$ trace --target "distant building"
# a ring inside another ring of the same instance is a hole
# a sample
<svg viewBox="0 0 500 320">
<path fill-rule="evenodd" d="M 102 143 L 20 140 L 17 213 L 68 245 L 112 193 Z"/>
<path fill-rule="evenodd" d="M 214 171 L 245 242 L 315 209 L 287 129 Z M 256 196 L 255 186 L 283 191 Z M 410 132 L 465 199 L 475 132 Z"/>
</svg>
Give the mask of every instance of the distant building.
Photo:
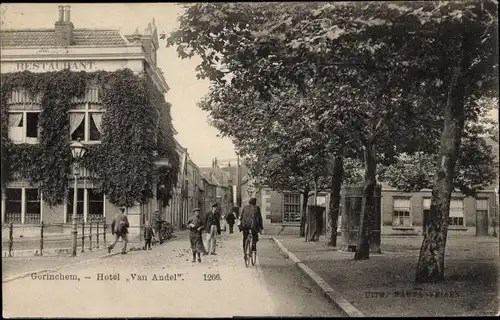
<svg viewBox="0 0 500 320">
<path fill-rule="evenodd" d="M 232 187 L 234 182 L 232 175 L 225 171 L 220 168 L 215 160 L 212 167 L 205 167 L 199 168 L 204 174 L 212 183 L 216 185 L 216 201 L 218 204 L 222 214 L 226 214 L 232 210 L 234 201 L 233 200 L 233 189 Z"/>
</svg>

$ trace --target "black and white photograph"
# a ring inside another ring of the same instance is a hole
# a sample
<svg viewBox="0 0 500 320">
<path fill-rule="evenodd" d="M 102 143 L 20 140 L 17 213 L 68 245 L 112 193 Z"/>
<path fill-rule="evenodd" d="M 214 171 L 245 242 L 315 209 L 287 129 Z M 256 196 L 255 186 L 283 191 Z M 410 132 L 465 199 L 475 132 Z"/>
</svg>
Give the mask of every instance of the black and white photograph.
<svg viewBox="0 0 500 320">
<path fill-rule="evenodd" d="M 358 317 L 439 317 L 500 315 L 499 140 L 498 0 L 458 0 L 452 1 L 244 2 L 60 3 L 1 3 L 0 8 L 2 311 L 3 318 L 107 318 Z"/>
</svg>

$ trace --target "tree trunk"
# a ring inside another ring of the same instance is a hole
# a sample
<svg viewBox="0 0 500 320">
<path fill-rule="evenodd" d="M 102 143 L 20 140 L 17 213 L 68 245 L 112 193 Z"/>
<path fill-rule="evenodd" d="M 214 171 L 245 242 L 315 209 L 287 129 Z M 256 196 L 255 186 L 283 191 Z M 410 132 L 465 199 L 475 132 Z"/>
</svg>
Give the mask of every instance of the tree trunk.
<svg viewBox="0 0 500 320">
<path fill-rule="evenodd" d="M 326 246 L 336 247 L 337 239 L 337 225 L 338 219 L 340 212 L 340 205 L 341 197 L 340 195 L 342 183 L 343 169 L 343 156 L 338 156 L 334 158 L 333 173 L 331 179 L 331 188 L 329 208 L 330 232 L 330 236 Z"/>
<path fill-rule="evenodd" d="M 444 280 L 444 263 L 451 193 L 453 189 L 453 179 L 465 121 L 464 106 L 465 94 L 467 87 L 467 80 L 463 73 L 469 68 L 470 60 L 466 52 L 459 65 L 454 70 L 453 75 L 451 80 L 445 112 L 444 126 L 441 137 L 439 156 L 439 163 L 437 167 L 433 188 L 429 219 L 424 231 L 422 244 L 416 272 L 416 282 L 434 282 Z"/>
<path fill-rule="evenodd" d="M 309 196 L 310 188 L 308 187 L 306 187 L 303 192 L 303 201 L 301 211 L 301 219 L 300 226 L 299 237 L 305 237 L 305 227 L 306 221 L 307 205 Z"/>
<path fill-rule="evenodd" d="M 374 192 L 376 185 L 376 171 L 375 148 L 374 144 L 369 144 L 364 151 L 365 173 L 365 184 L 362 203 L 362 210 L 360 222 L 358 241 L 356 251 L 354 256 L 354 260 L 364 260 L 369 259 L 369 253 L 370 249 L 369 245 L 372 222 L 375 206 Z"/>
</svg>

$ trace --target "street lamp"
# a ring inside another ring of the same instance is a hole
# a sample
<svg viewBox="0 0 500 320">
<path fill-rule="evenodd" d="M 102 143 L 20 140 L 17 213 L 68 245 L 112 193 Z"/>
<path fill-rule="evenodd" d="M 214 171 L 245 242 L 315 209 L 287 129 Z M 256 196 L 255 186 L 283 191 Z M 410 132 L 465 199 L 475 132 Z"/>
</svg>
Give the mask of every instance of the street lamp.
<svg viewBox="0 0 500 320">
<path fill-rule="evenodd" d="M 77 225 L 76 221 L 77 209 L 77 184 L 79 172 L 79 162 L 86 152 L 85 146 L 81 142 L 79 137 L 78 140 L 70 145 L 71 150 L 74 162 L 74 188 L 72 222 L 72 256 L 76 256 L 77 240 Z"/>
</svg>

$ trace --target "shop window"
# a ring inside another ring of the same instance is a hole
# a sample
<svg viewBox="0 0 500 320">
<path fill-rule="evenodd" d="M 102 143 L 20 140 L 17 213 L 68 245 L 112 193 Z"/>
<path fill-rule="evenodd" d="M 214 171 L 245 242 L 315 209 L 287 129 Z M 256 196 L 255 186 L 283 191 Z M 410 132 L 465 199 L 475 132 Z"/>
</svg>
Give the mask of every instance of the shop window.
<svg viewBox="0 0 500 320">
<path fill-rule="evenodd" d="M 393 227 L 411 227 L 412 225 L 411 214 L 410 198 L 404 197 L 393 197 Z"/>
</svg>

